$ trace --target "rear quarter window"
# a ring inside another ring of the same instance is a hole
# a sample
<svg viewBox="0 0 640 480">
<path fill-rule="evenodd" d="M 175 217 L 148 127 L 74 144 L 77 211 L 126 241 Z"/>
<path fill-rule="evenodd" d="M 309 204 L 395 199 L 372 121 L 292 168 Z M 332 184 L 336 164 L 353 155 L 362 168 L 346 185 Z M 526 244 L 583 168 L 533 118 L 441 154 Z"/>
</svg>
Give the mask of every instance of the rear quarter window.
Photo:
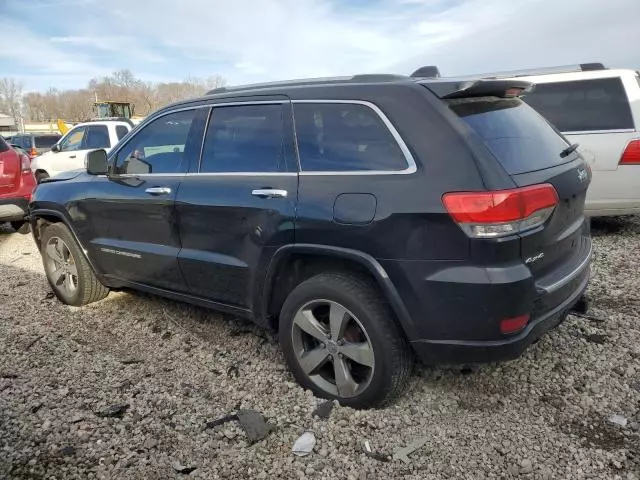
<svg viewBox="0 0 640 480">
<path fill-rule="evenodd" d="M 526 95 L 525 101 L 551 122 L 562 132 L 595 131 L 633 129 L 634 125 L 629 102 L 621 78 L 608 78 L 565 82 L 543 83 L 537 84 L 532 92 Z"/>
<path fill-rule="evenodd" d="M 49 135 L 45 136 L 35 136 L 35 148 L 51 148 L 61 137 L 57 135 Z"/>
<path fill-rule="evenodd" d="M 116 133 L 117 139 L 118 141 L 122 139 L 128 132 L 129 131 L 125 126 L 121 125 L 117 125 L 116 128 Z"/>
<path fill-rule="evenodd" d="M 369 106 L 353 103 L 299 103 L 294 105 L 296 132 L 302 171 L 327 171 L 331 172 L 352 171 L 402 171 L 408 168 L 407 159 L 395 138 L 380 116 Z"/>
<path fill-rule="evenodd" d="M 549 168 L 575 159 L 573 154 L 561 159 L 560 154 L 569 145 L 552 126 L 538 113 L 518 98 L 474 97 L 446 101 L 449 106 L 483 141 L 508 173 L 512 175 Z"/>
</svg>

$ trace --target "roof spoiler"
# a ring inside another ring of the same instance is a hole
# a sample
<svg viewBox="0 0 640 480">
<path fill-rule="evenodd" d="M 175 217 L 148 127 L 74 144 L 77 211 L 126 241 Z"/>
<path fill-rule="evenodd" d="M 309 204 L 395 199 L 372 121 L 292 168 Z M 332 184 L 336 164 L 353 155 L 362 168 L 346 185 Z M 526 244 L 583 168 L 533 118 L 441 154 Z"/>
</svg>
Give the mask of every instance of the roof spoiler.
<svg viewBox="0 0 640 480">
<path fill-rule="evenodd" d="M 441 76 L 440 72 L 437 66 L 423 66 L 414 71 L 410 76 L 414 78 L 440 78 Z"/>
<path fill-rule="evenodd" d="M 514 98 L 529 92 L 533 88 L 533 83 L 520 80 L 493 80 L 489 79 L 467 80 L 462 79 L 458 80 L 442 80 L 424 81 L 420 83 L 429 89 L 433 94 L 442 99 L 451 99 L 477 97 L 485 97 L 490 96 L 504 98 Z"/>
<path fill-rule="evenodd" d="M 480 74 L 481 75 L 473 75 L 473 77 L 490 78 L 503 78 L 529 76 L 552 74 L 570 73 L 590 71 L 595 71 L 608 70 L 602 63 L 584 63 L 577 65 L 571 65 L 548 67 L 529 69 L 497 72 Z"/>
</svg>

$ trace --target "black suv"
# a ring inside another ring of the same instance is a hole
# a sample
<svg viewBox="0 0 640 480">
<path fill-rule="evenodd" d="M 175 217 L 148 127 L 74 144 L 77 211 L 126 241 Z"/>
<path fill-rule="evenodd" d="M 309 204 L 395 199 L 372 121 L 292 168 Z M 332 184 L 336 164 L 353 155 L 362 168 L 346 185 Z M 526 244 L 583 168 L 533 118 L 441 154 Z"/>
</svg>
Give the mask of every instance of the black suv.
<svg viewBox="0 0 640 480">
<path fill-rule="evenodd" d="M 395 397 L 407 382 L 415 355 L 425 363 L 464 364 L 516 357 L 544 332 L 562 321 L 587 288 L 592 240 L 582 209 L 591 174 L 581 156 L 540 116 L 517 97 L 532 85 L 518 80 L 440 80 L 387 75 L 360 76 L 220 89 L 200 98 L 170 105 L 151 115 L 107 155 L 101 150 L 89 153 L 87 172 L 71 172 L 38 186 L 30 207 L 30 220 L 50 284 L 61 301 L 78 306 L 105 298 L 109 288 L 133 288 L 240 315 L 277 330 L 286 360 L 299 383 L 317 394 L 357 407 L 379 405 Z"/>
</svg>

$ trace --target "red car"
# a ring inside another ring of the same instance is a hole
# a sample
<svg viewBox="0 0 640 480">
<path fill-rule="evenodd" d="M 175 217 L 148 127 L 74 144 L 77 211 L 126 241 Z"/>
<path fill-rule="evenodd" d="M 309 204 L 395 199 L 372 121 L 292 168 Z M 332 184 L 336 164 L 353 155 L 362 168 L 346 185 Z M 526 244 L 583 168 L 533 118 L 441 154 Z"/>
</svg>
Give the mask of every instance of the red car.
<svg viewBox="0 0 640 480">
<path fill-rule="evenodd" d="M 30 161 L 28 156 L 10 147 L 2 137 L 0 137 L 0 222 L 10 222 L 13 228 L 18 231 L 22 231 L 29 226 L 24 220 L 27 214 L 29 201 L 36 185 L 35 179 L 30 168 Z"/>
</svg>

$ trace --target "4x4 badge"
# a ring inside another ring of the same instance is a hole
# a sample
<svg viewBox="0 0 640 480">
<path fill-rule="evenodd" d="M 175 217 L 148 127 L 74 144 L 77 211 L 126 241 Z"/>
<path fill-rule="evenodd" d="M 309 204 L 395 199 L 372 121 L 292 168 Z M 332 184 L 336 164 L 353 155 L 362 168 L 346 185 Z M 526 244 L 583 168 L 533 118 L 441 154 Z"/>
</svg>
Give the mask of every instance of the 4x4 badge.
<svg viewBox="0 0 640 480">
<path fill-rule="evenodd" d="M 586 169 L 578 169 L 578 177 L 580 181 L 580 182 L 584 183 L 587 180 L 588 176 Z"/>
</svg>

